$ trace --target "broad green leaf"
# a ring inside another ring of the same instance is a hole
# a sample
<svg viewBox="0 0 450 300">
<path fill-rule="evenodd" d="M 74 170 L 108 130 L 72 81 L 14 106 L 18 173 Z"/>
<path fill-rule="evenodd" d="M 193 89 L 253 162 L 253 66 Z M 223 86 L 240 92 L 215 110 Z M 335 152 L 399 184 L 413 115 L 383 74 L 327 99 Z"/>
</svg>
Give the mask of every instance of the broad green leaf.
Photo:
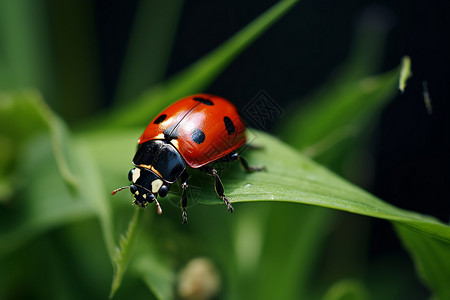
<svg viewBox="0 0 450 300">
<path fill-rule="evenodd" d="M 300 154 L 295 150 L 273 137 L 262 132 L 252 131 L 256 136 L 252 139 L 256 144 L 264 145 L 264 149 L 244 152 L 244 154 L 252 165 L 264 165 L 268 168 L 266 172 L 247 174 L 240 169 L 237 163 L 233 164 L 229 170 L 223 171 L 222 176 L 226 194 L 232 203 L 271 201 L 276 201 L 307 204 L 320 206 L 378 218 L 401 224 L 408 233 L 418 240 L 425 237 L 442 253 L 437 257 L 443 257 L 450 255 L 450 228 L 432 217 L 401 209 L 382 201 L 356 186 L 348 182 L 316 163 Z M 203 192 L 194 194 L 192 201 L 207 204 L 223 204 L 214 192 L 212 179 L 198 172 L 194 172 L 189 185 Z M 175 199 L 179 198 L 179 192 L 174 185 L 173 192 Z M 165 199 L 161 203 L 163 210 L 168 204 Z M 107 163 L 107 160 L 98 162 L 100 166 Z M 442 263 L 442 268 L 448 271 L 446 265 Z M 444 276 L 445 272 L 440 272 L 438 276 Z M 224 207 L 222 214 L 226 214 Z"/>
<path fill-rule="evenodd" d="M 398 222 L 406 225 L 418 233 L 424 234 L 435 239 L 448 242 L 450 238 L 450 231 L 448 226 L 443 224 L 433 217 L 401 209 L 382 201 L 360 188 L 348 182 L 311 160 L 300 154 L 274 137 L 259 131 L 255 131 L 255 143 L 265 146 L 264 150 L 252 152 L 252 165 L 264 165 L 268 168 L 267 172 L 259 172 L 248 175 L 241 172 L 234 172 L 231 177 L 226 177 L 228 196 L 232 202 L 269 201 L 285 201 L 316 205 Z M 221 203 L 218 198 L 206 193 L 199 196 L 199 201 L 206 204 L 216 204 Z"/>
</svg>

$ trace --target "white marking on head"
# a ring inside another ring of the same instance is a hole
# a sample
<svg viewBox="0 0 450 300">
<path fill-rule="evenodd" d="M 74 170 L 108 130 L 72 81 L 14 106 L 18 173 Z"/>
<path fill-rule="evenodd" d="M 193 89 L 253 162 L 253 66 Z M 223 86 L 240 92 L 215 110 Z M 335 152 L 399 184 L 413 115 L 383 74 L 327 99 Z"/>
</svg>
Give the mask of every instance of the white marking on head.
<svg viewBox="0 0 450 300">
<path fill-rule="evenodd" d="M 151 185 L 152 187 L 152 192 L 156 194 L 159 190 L 163 184 L 163 181 L 161 179 L 157 179 L 153 181 Z"/>
<path fill-rule="evenodd" d="M 178 149 L 179 148 L 179 144 L 178 140 L 171 140 L 170 142 L 174 147 Z"/>
<path fill-rule="evenodd" d="M 132 179 L 133 183 L 137 183 L 135 182 L 139 179 L 140 175 L 140 171 L 142 171 L 138 168 L 134 168 L 133 172 L 132 173 Z"/>
</svg>

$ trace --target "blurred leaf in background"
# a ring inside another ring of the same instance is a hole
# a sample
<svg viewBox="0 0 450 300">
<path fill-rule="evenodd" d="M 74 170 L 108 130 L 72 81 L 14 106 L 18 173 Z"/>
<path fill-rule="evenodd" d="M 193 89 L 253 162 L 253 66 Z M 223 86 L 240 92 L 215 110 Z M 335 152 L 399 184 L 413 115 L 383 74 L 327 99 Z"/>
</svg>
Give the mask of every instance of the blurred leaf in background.
<svg viewBox="0 0 450 300">
<path fill-rule="evenodd" d="M 411 273 L 412 264 L 403 252 L 401 259 L 388 264 L 376 264 L 367 252 L 372 238 L 365 219 L 342 211 L 390 221 L 416 264 L 418 275 L 437 299 L 449 299 L 450 266 L 444 262 L 449 255 L 450 227 L 432 217 L 398 208 L 375 197 L 339 176 L 367 186 L 369 141 L 380 113 L 398 92 L 400 68 L 380 68 L 390 24 L 379 10 L 371 8 L 361 15 L 348 57 L 329 79 L 308 96 L 300 93 L 297 81 L 292 98 L 305 98 L 291 104 L 276 130 L 284 141 L 257 130 L 249 129 L 249 140 L 265 147 L 260 150 L 246 150 L 244 154 L 253 165 L 265 165 L 269 171 L 247 175 L 234 163 L 221 174 L 227 194 L 234 204 L 235 214 L 229 216 L 214 192 L 211 178 L 195 171 L 190 185 L 189 226 L 180 225 L 180 188 L 176 186 L 163 203 L 164 216 L 156 216 L 153 205 L 143 212 L 132 206 L 129 193 L 109 198 L 109 191 L 125 184 L 137 138 L 149 120 L 169 103 L 188 94 L 206 90 L 216 82 L 227 81 L 225 68 L 235 68 L 241 53 L 245 58 L 259 51 L 252 45 L 258 38 L 271 40 L 284 24 L 296 24 L 288 30 L 310 32 L 298 14 L 328 13 L 321 4 L 285 0 L 265 5 L 253 3 L 247 12 L 255 19 L 246 26 L 240 25 L 230 38 L 218 42 L 214 50 L 204 49 L 196 62 L 167 78 L 173 53 L 179 53 L 177 27 L 197 20 L 205 32 L 214 28 L 227 14 L 219 4 L 201 4 L 175 0 L 121 3 L 36 1 L 31 6 L 19 1 L 3 1 L 0 5 L 0 143 L 0 294 L 2 299 L 67 298 L 144 298 L 169 299 L 180 297 L 202 299 L 200 295 L 224 299 L 411 299 L 427 295 Z M 105 43 L 96 39 L 94 29 L 107 31 L 113 42 L 104 53 Z M 284 59 L 264 50 L 265 64 L 258 63 L 254 70 Z M 119 15 L 128 15 L 131 25 L 121 26 Z M 113 18 L 113 29 L 95 21 Z M 45 104 L 43 97 L 64 117 L 65 122 Z M 244 11 L 240 5 L 230 2 L 224 7 Z M 115 103 L 102 113 L 98 108 L 105 102 Z M 117 75 L 100 77 L 116 67 Z M 260 81 L 254 81 L 248 89 L 258 88 Z M 181 292 L 186 284 L 191 287 L 189 294 Z M 293 47 L 296 36 L 285 39 Z M 276 83 L 276 72 L 267 72 Z M 123 63 L 111 65 L 116 57 Z M 187 43 L 181 51 L 190 52 Z"/>
</svg>

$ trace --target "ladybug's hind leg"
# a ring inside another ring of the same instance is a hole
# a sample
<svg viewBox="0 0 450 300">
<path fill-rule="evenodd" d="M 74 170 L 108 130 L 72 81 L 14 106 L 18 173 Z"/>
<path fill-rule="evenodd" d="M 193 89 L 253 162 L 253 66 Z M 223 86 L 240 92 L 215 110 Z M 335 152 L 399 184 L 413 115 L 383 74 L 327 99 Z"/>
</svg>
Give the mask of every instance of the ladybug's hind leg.
<svg viewBox="0 0 450 300">
<path fill-rule="evenodd" d="M 223 201 L 227 206 L 227 211 L 231 212 L 232 214 L 234 210 L 230 202 L 226 196 L 224 194 L 224 188 L 220 178 L 216 169 L 213 168 L 208 166 L 205 166 L 201 168 L 203 170 L 210 175 L 214 177 L 215 181 L 214 184 L 215 190 L 217 194 Z"/>
<path fill-rule="evenodd" d="M 181 186 L 182 190 L 181 202 L 182 214 L 182 222 L 183 224 L 187 224 L 187 213 L 186 209 L 187 205 L 187 195 L 186 191 L 188 187 L 188 175 L 186 171 L 184 171 L 181 176 L 181 180 L 182 182 Z"/>
<path fill-rule="evenodd" d="M 226 161 L 230 161 L 239 160 L 240 163 L 243 169 L 248 173 L 265 170 L 267 169 L 264 167 L 259 167 L 249 166 L 247 161 L 241 156 L 236 152 L 232 152 L 224 157 L 223 160 Z"/>
<path fill-rule="evenodd" d="M 267 169 L 264 166 L 262 167 L 249 166 L 247 161 L 241 156 L 238 155 L 238 158 L 241 165 L 244 170 L 248 173 L 265 170 Z"/>
</svg>

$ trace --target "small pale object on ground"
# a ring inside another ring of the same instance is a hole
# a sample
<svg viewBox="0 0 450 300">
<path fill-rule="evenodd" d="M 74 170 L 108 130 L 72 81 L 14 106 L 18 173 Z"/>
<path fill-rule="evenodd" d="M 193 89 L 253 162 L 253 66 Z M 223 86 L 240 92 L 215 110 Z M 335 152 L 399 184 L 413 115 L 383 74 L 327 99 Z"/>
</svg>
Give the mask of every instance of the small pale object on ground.
<svg viewBox="0 0 450 300">
<path fill-rule="evenodd" d="M 220 277 L 216 268 L 210 259 L 206 258 L 196 258 L 189 261 L 185 267 L 180 271 L 178 281 L 178 294 L 182 299 L 199 300 L 211 299 L 213 297 L 217 294 L 220 288 Z"/>
</svg>

